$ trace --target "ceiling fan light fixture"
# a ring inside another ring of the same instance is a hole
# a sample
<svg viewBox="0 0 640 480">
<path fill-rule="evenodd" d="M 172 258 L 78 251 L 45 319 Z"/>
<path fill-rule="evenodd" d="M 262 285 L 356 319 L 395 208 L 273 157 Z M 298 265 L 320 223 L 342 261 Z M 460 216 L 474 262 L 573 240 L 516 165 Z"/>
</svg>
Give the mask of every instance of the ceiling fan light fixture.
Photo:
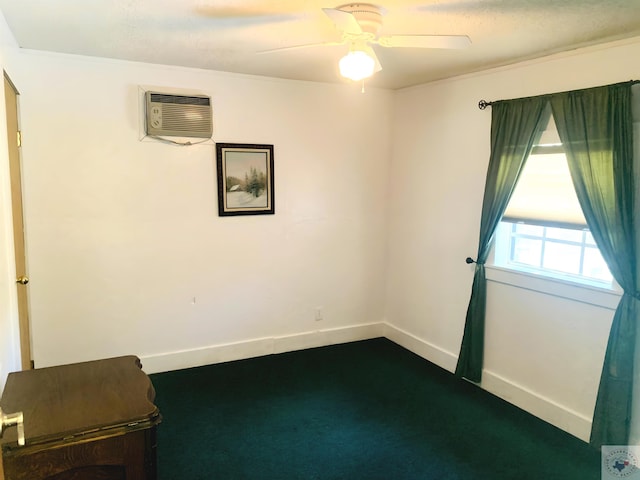
<svg viewBox="0 0 640 480">
<path fill-rule="evenodd" d="M 352 50 L 339 61 L 339 66 L 340 74 L 344 77 L 354 81 L 360 81 L 373 75 L 375 68 L 375 60 L 365 52 L 360 50 Z"/>
</svg>

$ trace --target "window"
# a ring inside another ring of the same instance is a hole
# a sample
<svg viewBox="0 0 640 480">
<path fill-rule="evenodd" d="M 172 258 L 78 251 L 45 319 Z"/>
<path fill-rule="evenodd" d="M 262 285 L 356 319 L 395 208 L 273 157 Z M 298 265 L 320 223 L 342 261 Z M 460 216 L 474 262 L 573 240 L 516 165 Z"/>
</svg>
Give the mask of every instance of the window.
<svg viewBox="0 0 640 480">
<path fill-rule="evenodd" d="M 613 278 L 590 232 L 586 229 L 576 229 L 521 223 L 503 222 L 498 227 L 496 238 L 495 264 L 507 268 L 598 286 L 611 286 Z"/>
<path fill-rule="evenodd" d="M 594 286 L 612 288 L 613 278 L 587 226 L 572 183 L 567 161 L 552 118 L 549 125 L 526 162 L 502 221 L 496 231 L 494 246 L 494 264 L 504 268 Z"/>
</svg>

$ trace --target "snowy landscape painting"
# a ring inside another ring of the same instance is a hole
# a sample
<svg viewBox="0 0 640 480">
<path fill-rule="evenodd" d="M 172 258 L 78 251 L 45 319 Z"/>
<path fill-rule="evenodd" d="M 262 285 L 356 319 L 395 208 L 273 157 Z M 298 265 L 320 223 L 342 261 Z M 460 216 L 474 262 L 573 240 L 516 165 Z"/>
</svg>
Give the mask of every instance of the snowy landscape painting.
<svg viewBox="0 0 640 480">
<path fill-rule="evenodd" d="M 220 216 L 239 215 L 274 214 L 273 169 L 273 145 L 216 143 L 218 187 L 218 203 Z"/>
</svg>

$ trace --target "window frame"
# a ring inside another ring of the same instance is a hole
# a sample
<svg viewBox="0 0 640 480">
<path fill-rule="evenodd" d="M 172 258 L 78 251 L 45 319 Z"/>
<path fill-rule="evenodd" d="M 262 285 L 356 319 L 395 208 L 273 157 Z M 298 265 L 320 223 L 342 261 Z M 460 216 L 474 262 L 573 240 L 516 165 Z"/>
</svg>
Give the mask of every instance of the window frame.
<svg viewBox="0 0 640 480">
<path fill-rule="evenodd" d="M 596 287 L 560 279 L 525 272 L 487 264 L 485 270 L 486 278 L 489 283 L 495 283 L 560 298 L 600 307 L 614 312 L 619 304 L 623 292 L 615 281 L 611 288 Z"/>
<path fill-rule="evenodd" d="M 586 225 L 571 225 L 561 222 L 503 217 L 497 227 L 495 232 L 486 266 L 486 278 L 491 281 L 583 302 L 615 310 L 623 293 L 621 288 L 614 278 L 609 282 L 559 272 L 549 269 L 528 267 L 524 265 L 511 263 L 505 257 L 509 255 L 508 249 L 498 252 L 496 246 L 500 241 L 497 237 L 506 233 L 503 222 L 512 223 L 523 223 L 547 227 L 566 228 L 589 231 Z M 566 153 L 559 138 L 552 115 L 549 124 L 541 136 L 539 143 L 533 147 L 529 155 L 562 154 Z M 505 240 L 511 249 L 511 243 L 509 238 Z M 581 250 L 581 256 L 585 253 Z"/>
<path fill-rule="evenodd" d="M 490 266 L 505 270 L 553 280 L 572 285 L 613 292 L 621 293 L 621 289 L 613 277 L 610 282 L 589 277 L 555 270 L 541 266 L 537 267 L 511 261 L 512 234 L 509 230 L 513 229 L 519 222 L 503 219 L 497 227 L 492 244 L 489 260 Z M 542 264 L 544 251 L 544 242 L 567 244 L 575 244 L 581 248 L 581 264 L 584 257 L 584 249 L 589 248 L 598 248 L 591 246 L 584 241 L 589 230 L 585 228 L 575 228 L 575 231 L 582 231 L 583 240 L 581 244 L 566 240 L 542 238 L 543 245 L 540 257 Z M 535 226 L 558 228 L 556 224 L 544 224 L 536 221 Z M 530 236 L 538 240 L 542 237 Z M 497 248 L 502 246 L 506 248 Z"/>
</svg>

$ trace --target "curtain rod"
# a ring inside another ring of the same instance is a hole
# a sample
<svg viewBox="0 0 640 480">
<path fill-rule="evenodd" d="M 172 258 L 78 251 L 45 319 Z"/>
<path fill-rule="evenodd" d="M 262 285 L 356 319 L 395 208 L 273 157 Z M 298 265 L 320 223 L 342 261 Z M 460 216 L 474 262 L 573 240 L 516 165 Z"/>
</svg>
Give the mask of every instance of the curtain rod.
<svg viewBox="0 0 640 480">
<path fill-rule="evenodd" d="M 483 99 L 481 99 L 478 103 L 478 108 L 481 110 L 485 110 L 487 107 L 492 105 L 498 101 L 490 101 L 488 102 Z M 640 83 L 640 80 L 632 80 L 628 82 L 621 82 L 624 83 L 629 83 L 633 85 Z M 596 87 L 591 87 L 594 88 L 598 88 Z M 617 84 L 612 84 L 615 85 Z M 544 96 L 546 95 L 541 95 Z"/>
</svg>

